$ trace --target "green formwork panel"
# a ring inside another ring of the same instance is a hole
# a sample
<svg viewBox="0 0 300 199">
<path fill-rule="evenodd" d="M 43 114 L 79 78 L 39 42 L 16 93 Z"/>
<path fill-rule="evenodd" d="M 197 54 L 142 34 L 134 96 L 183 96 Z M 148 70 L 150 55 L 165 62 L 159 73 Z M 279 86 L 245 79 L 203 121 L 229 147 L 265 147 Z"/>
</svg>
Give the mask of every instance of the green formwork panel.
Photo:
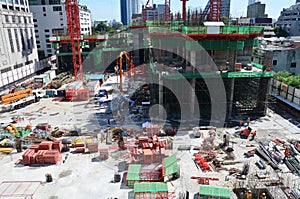
<svg viewBox="0 0 300 199">
<path fill-rule="evenodd" d="M 52 48 L 57 49 L 59 48 L 59 43 L 52 43 Z"/>
<path fill-rule="evenodd" d="M 258 47 L 259 45 L 259 41 L 256 37 L 254 40 L 253 47 Z"/>
<path fill-rule="evenodd" d="M 224 27 L 220 27 L 220 33 L 223 34 L 239 34 L 239 26 L 222 26 Z"/>
<path fill-rule="evenodd" d="M 185 34 L 206 34 L 207 32 L 207 27 L 199 26 L 191 27 L 185 26 L 183 27 L 182 28 L 182 33 Z"/>
</svg>

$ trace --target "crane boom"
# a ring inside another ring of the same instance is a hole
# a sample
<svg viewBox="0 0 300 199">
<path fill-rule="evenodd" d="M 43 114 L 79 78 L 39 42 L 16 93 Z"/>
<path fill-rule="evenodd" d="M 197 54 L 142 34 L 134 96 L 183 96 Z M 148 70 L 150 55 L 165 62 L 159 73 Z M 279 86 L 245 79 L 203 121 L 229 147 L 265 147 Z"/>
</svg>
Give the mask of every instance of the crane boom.
<svg viewBox="0 0 300 199">
<path fill-rule="evenodd" d="M 65 4 L 66 4 L 67 21 L 68 27 L 68 33 L 71 39 L 72 49 L 72 54 L 74 69 L 74 75 L 76 80 L 83 80 L 82 58 L 81 56 L 80 35 L 80 24 L 79 9 L 79 5 L 77 0 L 66 0 Z"/>
</svg>

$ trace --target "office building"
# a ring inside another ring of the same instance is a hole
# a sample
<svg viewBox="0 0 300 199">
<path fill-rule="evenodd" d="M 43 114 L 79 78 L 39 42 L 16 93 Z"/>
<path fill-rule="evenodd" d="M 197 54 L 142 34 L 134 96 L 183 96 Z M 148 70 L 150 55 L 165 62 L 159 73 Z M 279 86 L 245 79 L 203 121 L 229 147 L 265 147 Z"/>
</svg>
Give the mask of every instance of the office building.
<svg viewBox="0 0 300 199">
<path fill-rule="evenodd" d="M 34 64 L 38 61 L 38 57 L 34 32 L 33 18 L 28 5 L 28 0 L 19 0 L 9 1 L 1 0 L 0 3 L 0 69 L 0 88 L 2 88 L 34 73 L 37 69 Z"/>
<path fill-rule="evenodd" d="M 222 0 L 221 3 L 220 16 L 223 17 L 221 16 L 226 16 L 228 19 L 230 16 L 230 10 L 231 0 Z"/>
<path fill-rule="evenodd" d="M 65 5 L 60 2 L 61 1 L 55 0 L 29 0 L 29 4 L 30 8 L 33 13 L 33 19 L 35 30 L 38 53 L 40 58 L 47 57 L 51 56 L 55 54 L 55 49 L 52 48 L 52 44 L 49 40 L 50 37 L 55 36 L 60 36 L 67 35 L 68 33 L 67 18 Z M 91 27 L 92 27 L 91 13 L 86 6 L 80 4 L 79 9 L 81 35 L 91 35 L 92 33 Z"/>
<path fill-rule="evenodd" d="M 275 25 L 280 27 L 286 31 L 289 35 L 290 36 L 299 36 L 300 34 L 300 28 L 299 30 L 300 24 L 300 11 L 299 13 L 300 7 L 300 0 L 297 0 L 295 5 L 290 6 L 292 7 L 286 8 L 285 8 L 282 10 L 277 22 L 276 21 Z"/>
<path fill-rule="evenodd" d="M 141 13 L 140 12 L 141 6 L 141 1 L 139 0 L 120 0 L 121 16 L 121 23 L 122 21 L 123 25 L 128 26 L 132 21 L 132 15 Z"/>
<path fill-rule="evenodd" d="M 248 5 L 247 10 L 247 18 L 267 18 L 268 16 L 269 15 L 265 14 L 266 4 L 262 4 L 261 2 L 256 2 L 252 4 L 250 4 Z"/>
</svg>

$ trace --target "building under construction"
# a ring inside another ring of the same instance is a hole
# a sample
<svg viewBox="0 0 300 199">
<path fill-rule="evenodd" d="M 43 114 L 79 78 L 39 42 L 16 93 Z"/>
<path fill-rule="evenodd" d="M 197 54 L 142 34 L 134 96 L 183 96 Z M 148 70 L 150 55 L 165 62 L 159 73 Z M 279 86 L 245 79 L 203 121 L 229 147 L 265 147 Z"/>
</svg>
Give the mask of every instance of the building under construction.
<svg viewBox="0 0 300 199">
<path fill-rule="evenodd" d="M 267 70 L 260 65 L 251 62 L 253 49 L 258 45 L 257 37 L 263 35 L 263 27 L 225 25 L 220 19 L 219 7 L 215 8 L 221 1 L 210 1 L 207 13 L 201 13 L 212 20 L 199 24 L 199 19 L 208 19 L 194 13 L 186 15 L 184 9 L 182 19 L 171 16 L 172 20 L 150 21 L 146 20 L 132 25 L 129 31 L 120 33 L 112 36 L 105 35 L 90 37 L 81 36 L 80 45 L 84 47 L 81 53 L 83 58 L 83 72 L 94 72 L 98 73 L 115 72 L 115 66 L 123 65 L 122 71 L 137 70 L 142 69 L 146 83 L 150 84 L 151 103 L 164 106 L 168 119 L 173 120 L 191 119 L 200 118 L 200 124 L 213 120 L 223 121 L 219 118 L 231 119 L 237 116 L 246 115 L 251 117 L 265 115 L 267 105 L 268 91 L 270 80 L 273 76 L 273 72 Z M 57 37 L 51 39 L 55 47 L 59 49 L 58 58 L 60 69 L 68 70 L 74 68 L 71 60 L 72 54 L 69 47 L 71 38 L 67 37 Z M 187 85 L 181 84 L 185 79 L 191 89 L 185 89 Z M 127 52 L 126 60 L 122 52 Z M 190 97 L 195 94 L 195 98 Z"/>
</svg>

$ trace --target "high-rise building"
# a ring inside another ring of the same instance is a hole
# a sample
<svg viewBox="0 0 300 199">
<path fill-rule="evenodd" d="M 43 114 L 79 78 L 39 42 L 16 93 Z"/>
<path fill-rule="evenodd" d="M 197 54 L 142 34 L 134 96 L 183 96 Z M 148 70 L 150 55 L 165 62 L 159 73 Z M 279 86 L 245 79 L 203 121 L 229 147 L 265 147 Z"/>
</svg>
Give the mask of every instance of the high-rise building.
<svg viewBox="0 0 300 199">
<path fill-rule="evenodd" d="M 223 17 L 221 16 L 226 16 L 228 19 L 230 16 L 230 8 L 231 0 L 222 0 L 221 3 L 220 16 Z"/>
<path fill-rule="evenodd" d="M 256 2 L 260 2 L 260 0 L 249 0 L 248 3 L 248 5 L 255 4 Z"/>
<path fill-rule="evenodd" d="M 132 21 L 132 15 L 134 14 L 138 14 L 140 13 L 141 5 L 141 1 L 139 0 L 120 0 L 121 16 L 121 21 L 123 24 L 124 25 L 129 26 Z"/>
<path fill-rule="evenodd" d="M 33 21 L 32 13 L 30 12 L 28 4 L 28 0 L 17 0 L 11 1 L 1 0 L 0 3 L 0 88 L 15 82 L 30 75 L 35 72 L 35 64 L 38 60 Z"/>
<path fill-rule="evenodd" d="M 53 46 L 49 40 L 50 37 L 55 36 L 62 36 L 68 34 L 68 30 L 66 10 L 65 4 L 62 4 L 60 0 L 29 0 L 29 4 L 30 8 L 33 13 L 33 18 L 35 30 L 37 46 L 39 55 L 39 57 L 46 57 L 51 56 L 55 54 L 55 49 L 51 47 Z M 79 8 L 80 26 L 82 35 L 91 35 L 92 33 L 91 27 L 92 27 L 91 13 L 89 9 L 84 5 L 80 5 Z"/>
<path fill-rule="evenodd" d="M 250 4 L 248 5 L 247 10 L 247 18 L 267 18 L 268 16 L 269 15 L 265 14 L 266 4 L 262 4 L 261 2 L 256 2 L 252 4 Z"/>
<path fill-rule="evenodd" d="M 290 36 L 298 36 L 300 35 L 300 31 L 299 26 L 300 28 L 300 21 L 298 20 L 300 17 L 300 12 L 299 14 L 300 6 L 300 0 L 297 0 L 295 5 L 292 5 L 292 6 L 288 8 L 284 8 L 281 12 L 281 13 L 275 25 L 280 27 L 286 31 L 289 35 Z"/>
</svg>

